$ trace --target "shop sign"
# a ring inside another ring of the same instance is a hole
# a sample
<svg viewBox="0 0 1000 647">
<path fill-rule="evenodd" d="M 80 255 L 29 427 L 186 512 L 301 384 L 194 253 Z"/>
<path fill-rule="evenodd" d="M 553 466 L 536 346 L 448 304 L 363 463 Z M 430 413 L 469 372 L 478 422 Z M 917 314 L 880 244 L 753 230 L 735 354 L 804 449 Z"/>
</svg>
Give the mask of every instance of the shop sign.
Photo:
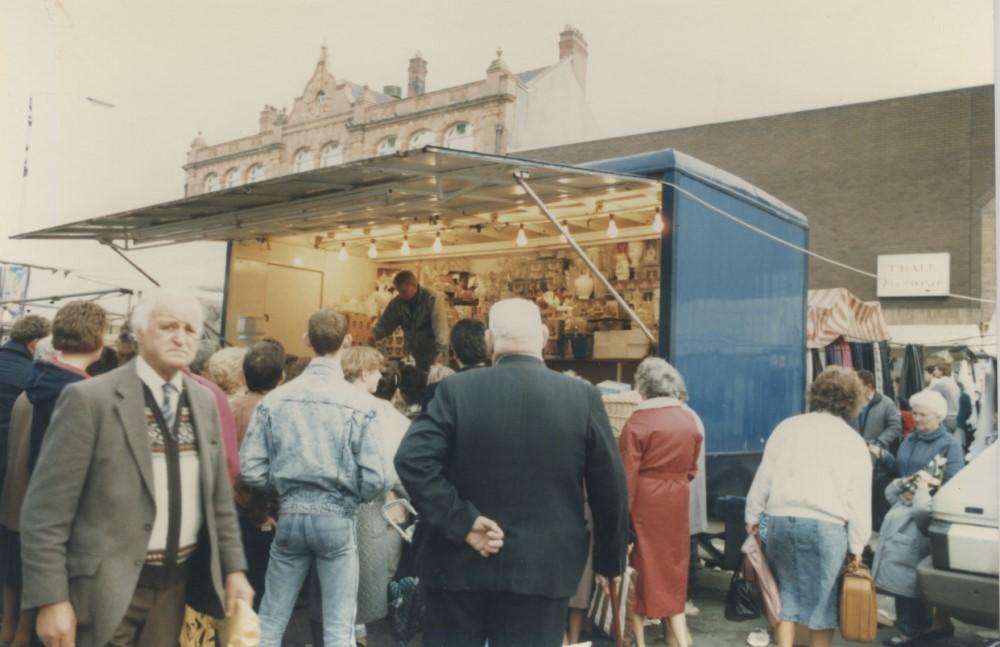
<svg viewBox="0 0 1000 647">
<path fill-rule="evenodd" d="M 936 253 L 930 254 L 881 255 L 877 258 L 877 272 L 878 276 L 877 297 L 916 297 L 947 296 L 950 292 L 950 253 Z"/>
</svg>

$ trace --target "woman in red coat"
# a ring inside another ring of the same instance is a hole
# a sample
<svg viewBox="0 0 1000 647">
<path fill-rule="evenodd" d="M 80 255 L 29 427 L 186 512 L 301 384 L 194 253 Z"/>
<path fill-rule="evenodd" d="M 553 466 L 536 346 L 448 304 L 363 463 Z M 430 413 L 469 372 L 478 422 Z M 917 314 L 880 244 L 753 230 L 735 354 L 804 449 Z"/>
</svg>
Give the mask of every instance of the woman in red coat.
<svg viewBox="0 0 1000 647">
<path fill-rule="evenodd" d="M 648 358 L 639 365 L 636 375 L 636 388 L 644 399 L 622 429 L 619 443 L 628 483 L 630 517 L 636 538 L 631 560 L 637 574 L 635 613 L 632 617 L 638 647 L 644 647 L 643 617 L 668 618 L 670 632 L 677 647 L 689 647 L 690 640 L 684 615 L 690 551 L 689 524 L 689 483 L 695 476 L 702 439 L 696 414 L 682 403 L 687 396 L 683 379 L 674 367 L 661 358 Z"/>
</svg>

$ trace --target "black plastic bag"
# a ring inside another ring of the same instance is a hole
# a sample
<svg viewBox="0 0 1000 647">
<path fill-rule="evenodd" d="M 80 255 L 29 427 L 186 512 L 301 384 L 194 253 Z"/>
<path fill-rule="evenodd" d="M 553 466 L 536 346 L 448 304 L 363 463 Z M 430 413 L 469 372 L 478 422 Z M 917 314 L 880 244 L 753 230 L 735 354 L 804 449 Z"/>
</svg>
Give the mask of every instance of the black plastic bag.
<svg viewBox="0 0 1000 647">
<path fill-rule="evenodd" d="M 745 621 L 759 618 L 762 614 L 761 593 L 744 557 L 734 572 L 726 595 L 724 615 L 727 620 L 734 621 Z"/>
</svg>

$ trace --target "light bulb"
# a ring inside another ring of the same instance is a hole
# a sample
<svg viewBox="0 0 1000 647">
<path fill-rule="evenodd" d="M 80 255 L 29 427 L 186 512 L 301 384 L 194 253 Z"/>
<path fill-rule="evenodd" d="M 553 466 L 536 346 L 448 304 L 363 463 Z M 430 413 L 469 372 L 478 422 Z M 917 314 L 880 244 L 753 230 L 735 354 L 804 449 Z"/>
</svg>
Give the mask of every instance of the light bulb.
<svg viewBox="0 0 1000 647">
<path fill-rule="evenodd" d="M 373 238 L 367 252 L 367 256 L 371 259 L 377 258 L 378 252 L 376 245 L 375 239 Z"/>
<path fill-rule="evenodd" d="M 653 232 L 658 234 L 662 234 L 664 227 L 664 223 L 661 212 L 657 209 L 651 228 Z"/>
<path fill-rule="evenodd" d="M 610 238 L 617 238 L 619 234 L 615 219 L 613 214 L 609 216 L 609 223 L 607 231 L 607 236 Z"/>
<path fill-rule="evenodd" d="M 404 256 L 410 255 L 411 251 L 407 236 L 404 237 L 402 244 L 400 248 L 400 254 Z"/>
<path fill-rule="evenodd" d="M 432 247 L 433 252 L 438 254 L 442 252 L 443 248 L 442 239 L 441 241 L 440 231 L 436 235 L 435 241 L 433 242 Z"/>
<path fill-rule="evenodd" d="M 347 261 L 349 257 L 348 253 L 346 249 L 346 243 L 342 242 L 342 245 L 338 253 L 338 257 L 339 261 L 343 262 Z"/>
<path fill-rule="evenodd" d="M 566 232 L 568 232 L 568 226 L 565 220 L 562 223 L 562 229 L 559 238 L 560 238 L 560 242 L 564 244 L 568 243 L 568 238 Z"/>
<path fill-rule="evenodd" d="M 522 247 L 526 246 L 528 242 L 523 224 L 521 223 L 519 231 L 516 238 L 516 242 L 517 246 Z"/>
</svg>

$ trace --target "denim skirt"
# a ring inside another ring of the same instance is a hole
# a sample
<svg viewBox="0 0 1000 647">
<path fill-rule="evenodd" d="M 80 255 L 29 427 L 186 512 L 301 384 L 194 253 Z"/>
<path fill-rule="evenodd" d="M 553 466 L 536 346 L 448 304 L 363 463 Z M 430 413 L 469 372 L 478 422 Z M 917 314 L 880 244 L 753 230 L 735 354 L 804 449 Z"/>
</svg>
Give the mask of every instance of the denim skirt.
<svg viewBox="0 0 1000 647">
<path fill-rule="evenodd" d="M 839 578 L 848 550 L 847 525 L 799 517 L 774 516 L 769 518 L 766 547 L 766 556 L 778 585 L 782 607 L 781 619 L 806 625 L 813 630 L 835 629 L 838 625 L 838 604 Z"/>
</svg>

